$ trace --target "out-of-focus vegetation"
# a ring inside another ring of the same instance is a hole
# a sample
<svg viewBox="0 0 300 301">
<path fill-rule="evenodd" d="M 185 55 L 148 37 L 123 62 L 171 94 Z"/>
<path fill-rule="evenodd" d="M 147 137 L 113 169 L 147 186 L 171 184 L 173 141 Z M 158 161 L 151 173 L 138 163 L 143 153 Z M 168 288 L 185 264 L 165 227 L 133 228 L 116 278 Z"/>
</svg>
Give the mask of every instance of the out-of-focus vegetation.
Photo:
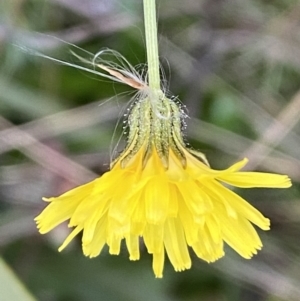
<svg viewBox="0 0 300 301">
<path fill-rule="evenodd" d="M 170 91 L 186 105 L 190 117 L 187 121 L 186 138 L 194 148 L 205 152 L 213 168 L 225 168 L 242 157 L 250 158 L 249 169 L 289 174 L 293 181 L 293 187 L 288 190 L 255 189 L 238 191 L 272 220 L 272 231 L 260 234 L 265 246 L 252 260 L 244 260 L 228 249 L 224 258 L 213 264 L 203 263 L 194 256 L 192 270 L 176 274 L 167 261 L 163 280 L 153 278 L 150 256 L 143 250 L 140 262 L 129 262 L 125 245 L 120 256 L 110 256 L 106 250 L 96 259 L 85 258 L 82 253 L 79 239 L 60 254 L 57 248 L 69 231 L 64 224 L 45 236 L 38 234 L 33 219 L 45 206 L 40 197 L 57 195 L 106 171 L 109 165 L 110 154 L 122 132 L 122 127 L 114 127 L 122 115 L 131 96 L 122 92 L 133 92 L 130 88 L 103 80 L 93 75 L 40 58 L 20 50 L 16 45 L 32 48 L 50 56 L 77 63 L 63 40 L 95 53 L 101 48 L 108 47 L 119 51 L 134 65 L 146 62 L 142 15 L 142 2 L 134 0 L 15 0 L 0 1 L 0 250 L 5 261 L 37 300 L 46 301 L 93 301 L 98 300 L 121 301 L 166 301 L 170 300 L 201 301 L 296 301 L 300 299 L 300 202 L 299 198 L 300 162 L 300 2 L 295 0 L 257 0 L 253 1 L 235 0 L 158 0 L 161 62 L 164 68 Z M 3 296 L 5 282 L 0 280 L 0 300 L 5 301 L 20 301 Z M 0 267 L 0 278 L 5 276 L 8 271 L 3 262 Z"/>
</svg>

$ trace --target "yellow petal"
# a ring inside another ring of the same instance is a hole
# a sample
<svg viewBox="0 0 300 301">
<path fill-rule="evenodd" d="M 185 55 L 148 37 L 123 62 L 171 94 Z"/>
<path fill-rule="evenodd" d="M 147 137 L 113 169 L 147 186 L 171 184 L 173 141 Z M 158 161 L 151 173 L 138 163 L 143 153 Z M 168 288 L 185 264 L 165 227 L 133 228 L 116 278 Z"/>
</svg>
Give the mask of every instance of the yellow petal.
<svg viewBox="0 0 300 301">
<path fill-rule="evenodd" d="M 244 159 L 234 164 L 225 170 L 220 172 L 223 174 L 227 173 L 231 172 L 229 173 L 235 172 L 241 169 L 247 164 L 249 160 L 246 158 L 244 158 Z"/>
<path fill-rule="evenodd" d="M 214 204 L 220 203 L 221 202 L 225 208 L 228 215 L 233 218 L 237 218 L 237 213 L 234 206 L 233 207 L 231 203 L 229 198 L 228 200 L 228 190 L 230 194 L 230 190 L 221 185 L 217 182 L 214 180 L 207 180 L 206 178 L 205 182 L 203 179 L 203 190 L 207 192 L 206 193 L 210 195 L 213 200 Z M 225 192 L 226 194 L 227 196 L 225 196 Z"/>
<path fill-rule="evenodd" d="M 222 239 L 221 234 L 221 225 L 219 222 L 218 217 L 213 214 L 208 215 L 205 220 L 207 227 L 207 228 L 214 243 L 218 244 L 220 243 Z"/>
<path fill-rule="evenodd" d="M 208 262 L 213 262 L 218 259 L 224 255 L 223 246 L 223 242 L 222 240 L 217 243 L 214 242 L 210 233 L 206 225 L 203 227 L 199 228 L 198 237 L 198 242 L 192 244 L 192 247 L 198 257 Z"/>
<path fill-rule="evenodd" d="M 83 242 L 82 244 L 83 252 L 85 256 L 94 257 L 98 256 L 101 252 L 106 242 L 106 235 L 107 219 L 105 218 L 101 218 L 103 219 L 99 220 L 94 231 L 92 239 L 91 239 L 87 240 L 89 241 L 88 243 L 84 242 L 86 240 L 85 237 L 86 233 L 84 233 L 90 229 L 85 227 L 83 235 Z"/>
<path fill-rule="evenodd" d="M 40 233 L 44 234 L 50 231 L 57 226 L 70 218 L 74 212 L 78 204 L 81 200 L 74 201 L 72 202 L 73 201 L 64 202 L 63 207 L 60 202 L 58 202 L 54 201 L 49 204 L 40 215 L 35 218 L 36 223 Z"/>
<path fill-rule="evenodd" d="M 139 260 L 140 256 L 139 247 L 139 236 L 130 234 L 126 236 L 126 244 L 128 251 L 130 255 L 130 260 Z"/>
<path fill-rule="evenodd" d="M 164 177 L 158 177 L 150 180 L 145 188 L 145 203 L 146 221 L 151 224 L 160 224 L 164 222 L 167 216 L 169 209 L 169 186 Z"/>
<path fill-rule="evenodd" d="M 79 226 L 75 228 L 69 235 L 65 240 L 61 246 L 59 247 L 58 251 L 60 252 L 72 241 L 75 236 L 81 232 L 83 228 L 82 226 Z"/>
<path fill-rule="evenodd" d="M 179 191 L 184 200 L 186 205 L 193 215 L 198 216 L 200 216 L 206 213 L 211 209 L 212 205 L 212 203 L 209 196 L 204 190 L 199 187 L 195 181 L 185 181 L 183 182 L 179 182 L 177 185 Z"/>
<path fill-rule="evenodd" d="M 175 271 L 182 271 L 191 267 L 191 262 L 182 226 L 179 220 L 172 218 L 168 218 L 165 224 L 164 242 L 166 251 L 171 262 L 174 267 Z"/>
<path fill-rule="evenodd" d="M 274 188 L 287 188 L 291 186 L 291 180 L 285 175 L 281 175 L 268 173 L 254 172 L 234 172 L 236 173 L 220 174 L 217 179 L 233 186 L 245 188 L 259 187 Z"/>
<path fill-rule="evenodd" d="M 160 252 L 156 253 L 153 254 L 153 258 L 152 267 L 156 278 L 161 278 L 163 277 L 164 259 L 165 254 L 163 248 Z"/>
<path fill-rule="evenodd" d="M 242 198 L 235 193 L 215 181 L 214 184 L 215 188 L 219 195 L 220 199 L 225 198 L 223 199 L 227 199 L 228 203 L 233 207 L 238 214 L 238 215 L 243 217 L 247 219 L 259 227 L 264 230 L 269 230 L 270 226 L 270 220 L 266 218 L 256 209 Z"/>
<path fill-rule="evenodd" d="M 138 191 L 135 188 L 132 178 L 130 181 L 124 181 L 122 185 L 118 188 L 119 192 L 118 194 L 115 194 L 111 200 L 108 215 L 122 223 L 126 220 L 130 220 L 135 209 L 139 202 L 141 202 L 141 198 L 142 190 Z"/>
<path fill-rule="evenodd" d="M 162 225 L 160 225 L 146 224 L 146 226 L 143 235 L 145 244 L 149 253 L 152 254 L 157 253 L 161 253 L 163 248 L 163 245 L 164 229 Z"/>
<path fill-rule="evenodd" d="M 225 216 L 220 216 L 220 220 L 225 224 L 222 228 L 222 232 L 224 239 L 226 243 L 243 257 L 247 259 L 251 258 L 255 254 L 257 253 L 257 250 L 261 249 L 262 245 L 260 239 L 252 225 L 244 218 L 238 218 L 238 220 L 230 220 Z"/>
<path fill-rule="evenodd" d="M 178 205 L 178 216 L 182 225 L 184 230 L 187 243 L 190 246 L 197 241 L 198 241 L 198 231 L 199 225 L 195 224 L 195 219 L 194 217 L 187 207 L 184 200 L 182 198 L 180 194 L 179 196 Z"/>
<path fill-rule="evenodd" d="M 109 205 L 110 200 L 108 195 L 101 194 L 99 195 L 89 195 L 87 194 L 86 198 L 82 200 L 82 202 L 78 205 L 74 211 L 70 220 L 69 226 L 75 226 L 82 223 L 85 223 L 87 219 L 89 219 L 92 212 L 93 214 L 96 210 L 99 218 L 106 212 Z"/>
<path fill-rule="evenodd" d="M 109 253 L 112 255 L 119 255 L 120 251 L 122 237 L 119 236 L 113 233 L 110 233 L 107 239 L 107 243 L 109 246 Z"/>
</svg>

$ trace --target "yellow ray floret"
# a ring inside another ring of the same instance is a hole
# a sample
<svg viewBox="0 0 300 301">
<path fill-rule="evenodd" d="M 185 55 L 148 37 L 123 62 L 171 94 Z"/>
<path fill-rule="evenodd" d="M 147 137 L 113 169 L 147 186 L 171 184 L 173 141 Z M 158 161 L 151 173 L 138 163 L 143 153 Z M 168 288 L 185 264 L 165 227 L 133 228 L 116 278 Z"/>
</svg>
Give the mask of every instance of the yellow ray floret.
<svg viewBox="0 0 300 301">
<path fill-rule="evenodd" d="M 113 162 L 111 170 L 93 181 L 65 193 L 58 197 L 43 199 L 50 203 L 35 220 L 41 233 L 46 233 L 64 221 L 69 221 L 69 227 L 75 227 L 59 249 L 63 250 L 75 236 L 82 231 L 82 247 L 85 255 L 91 257 L 99 255 L 104 245 L 108 245 L 110 254 L 119 254 L 121 241 L 125 239 L 131 261 L 140 259 L 139 245 L 141 236 L 149 253 L 153 255 L 153 269 L 156 277 L 162 277 L 165 257 L 165 252 L 177 272 L 192 267 L 188 246 L 195 252 L 198 257 L 208 262 L 213 262 L 224 255 L 224 242 L 245 258 L 250 258 L 263 246 L 253 224 L 264 230 L 268 230 L 271 222 L 257 210 L 235 193 L 221 184 L 224 183 L 239 187 L 261 187 L 282 188 L 291 187 L 291 182 L 287 176 L 265 173 L 239 171 L 248 161 L 245 159 L 222 171 L 213 170 L 207 165 L 203 155 L 189 151 L 183 144 L 180 127 L 180 110 L 176 104 L 167 98 L 162 98 L 160 107 L 154 106 L 147 100 L 139 101 L 132 110 L 129 119 L 130 130 L 127 147 L 117 160 Z"/>
</svg>

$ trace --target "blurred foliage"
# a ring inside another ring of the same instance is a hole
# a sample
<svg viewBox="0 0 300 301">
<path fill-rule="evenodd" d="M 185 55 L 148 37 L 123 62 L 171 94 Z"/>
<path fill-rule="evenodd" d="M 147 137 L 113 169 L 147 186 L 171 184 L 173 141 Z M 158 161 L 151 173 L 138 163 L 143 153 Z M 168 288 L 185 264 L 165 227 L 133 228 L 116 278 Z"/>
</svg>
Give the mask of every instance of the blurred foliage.
<svg viewBox="0 0 300 301">
<path fill-rule="evenodd" d="M 246 155 L 250 160 L 249 168 L 288 174 L 293 180 L 294 186 L 288 190 L 274 192 L 266 189 L 242 190 L 241 194 L 272 220 L 272 231 L 261 234 L 264 244 L 263 250 L 249 262 L 229 250 L 224 258 L 213 264 L 206 264 L 194 257 L 192 270 L 176 274 L 167 261 L 163 280 L 156 280 L 152 274 L 150 256 L 143 250 L 140 262 L 129 262 L 125 246 L 120 257 L 110 256 L 106 252 L 92 260 L 82 256 L 79 240 L 62 253 L 56 251 L 68 231 L 65 225 L 44 236 L 38 235 L 33 219 L 44 206 L 41 196 L 55 195 L 84 182 L 107 170 L 112 152 L 122 134 L 122 118 L 133 91 L 129 88 L 31 54 L 20 49 L 24 46 L 72 63 L 78 63 L 63 40 L 95 53 L 106 46 L 119 51 L 134 65 L 146 62 L 141 1 L 129 0 L 47 0 L 13 0 L 0 2 L 0 249 L 3 257 L 33 295 L 40 301 L 150 300 L 163 301 L 174 300 L 201 301 L 298 301 L 300 294 L 300 250 L 299 246 L 300 218 L 299 186 L 300 178 L 300 90 L 300 3 L 295 0 L 270 1 L 266 0 L 245 1 L 241 0 L 158 0 L 161 61 L 164 71 L 168 89 L 186 105 L 188 114 L 186 138 L 194 148 L 206 153 L 213 168 L 224 168 Z M 5 283 L 0 280 L 0 301 L 10 301 L 2 294 Z M 5 275 L 7 267 L 0 265 L 0 275 Z"/>
</svg>

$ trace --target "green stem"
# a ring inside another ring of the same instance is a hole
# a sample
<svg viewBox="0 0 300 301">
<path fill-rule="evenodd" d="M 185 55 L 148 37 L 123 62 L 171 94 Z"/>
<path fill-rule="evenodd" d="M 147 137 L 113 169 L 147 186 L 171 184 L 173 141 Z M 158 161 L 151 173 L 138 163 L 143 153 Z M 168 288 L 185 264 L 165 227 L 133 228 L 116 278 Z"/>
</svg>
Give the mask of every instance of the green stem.
<svg viewBox="0 0 300 301">
<path fill-rule="evenodd" d="M 149 87 L 155 90 L 160 90 L 160 81 L 159 64 L 158 47 L 157 30 L 156 11 L 156 7 L 155 0 L 143 0 L 144 10 L 145 33 L 146 37 L 147 58 L 148 66 L 148 77 Z"/>
</svg>

